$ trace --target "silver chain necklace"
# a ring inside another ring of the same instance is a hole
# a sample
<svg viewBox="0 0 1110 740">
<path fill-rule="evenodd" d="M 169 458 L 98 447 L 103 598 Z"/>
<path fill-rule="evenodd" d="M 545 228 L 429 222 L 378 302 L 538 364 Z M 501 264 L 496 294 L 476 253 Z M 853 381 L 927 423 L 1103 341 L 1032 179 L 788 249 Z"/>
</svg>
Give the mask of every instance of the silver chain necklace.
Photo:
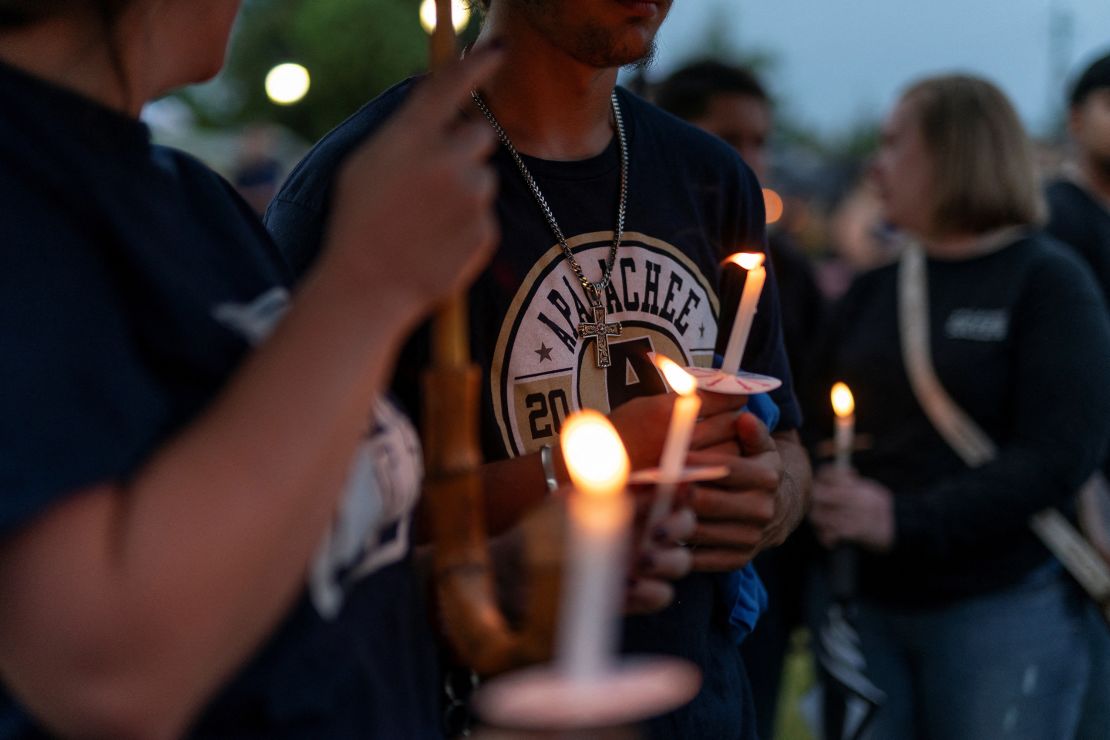
<svg viewBox="0 0 1110 740">
<path fill-rule="evenodd" d="M 608 337 L 621 336 L 622 328 L 619 322 L 607 323 L 604 294 L 610 282 L 615 261 L 623 235 L 627 198 L 628 174 L 628 151 L 626 137 L 617 96 L 614 89 L 610 97 L 619 142 L 621 162 L 620 193 L 616 226 L 613 239 L 601 280 L 593 283 L 585 275 L 581 266 L 575 258 L 557 221 L 539 186 L 505 131 L 477 91 L 471 93 L 473 101 L 489 122 L 501 142 L 509 153 L 543 213 L 571 268 L 582 287 L 588 300 L 593 317 L 593 322 L 581 322 L 578 327 L 578 336 L 583 339 L 591 337 L 596 339 L 597 367 L 604 368 L 611 365 Z"/>
</svg>

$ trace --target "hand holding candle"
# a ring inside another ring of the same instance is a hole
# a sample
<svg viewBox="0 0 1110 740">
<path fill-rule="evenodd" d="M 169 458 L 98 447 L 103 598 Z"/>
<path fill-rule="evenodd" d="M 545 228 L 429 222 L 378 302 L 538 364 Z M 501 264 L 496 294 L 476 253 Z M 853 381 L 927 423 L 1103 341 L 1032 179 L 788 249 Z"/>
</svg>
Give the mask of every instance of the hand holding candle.
<svg viewBox="0 0 1110 740">
<path fill-rule="evenodd" d="M 486 718 L 506 728 L 565 729 L 592 729 L 613 727 L 664 713 L 692 699 L 701 683 L 698 669 L 685 660 L 667 656 L 639 656 L 631 661 L 617 657 L 621 604 L 624 598 L 628 537 L 634 507 L 625 492 L 630 464 L 624 445 L 609 420 L 595 411 L 581 411 L 568 418 L 561 431 L 561 446 L 574 489 L 568 498 L 567 541 L 554 664 L 529 668 L 487 682 L 475 698 L 475 705 Z"/>
<path fill-rule="evenodd" d="M 738 253 L 729 257 L 726 261 L 738 265 L 748 271 L 738 310 L 732 327 L 722 365 L 722 370 L 727 373 L 736 375 L 739 371 L 759 300 L 766 278 L 766 270 L 764 266 L 764 255 L 760 253 Z"/>
<path fill-rule="evenodd" d="M 575 489 L 569 498 L 569 528 L 566 577 L 563 591 L 557 647 L 557 661 L 562 672 L 571 680 L 585 682 L 598 680 L 605 674 L 616 651 L 626 563 L 626 550 L 633 505 L 624 491 L 630 465 L 626 451 L 615 429 L 603 415 L 586 409 L 568 418 L 561 431 L 561 447 Z"/>
<path fill-rule="evenodd" d="M 835 467 L 840 471 L 848 471 L 851 467 L 851 455 L 854 445 L 854 428 L 855 424 L 854 409 L 854 398 L 848 386 L 841 381 L 833 385 L 831 392 L 831 401 L 836 417 L 835 442 Z"/>
</svg>

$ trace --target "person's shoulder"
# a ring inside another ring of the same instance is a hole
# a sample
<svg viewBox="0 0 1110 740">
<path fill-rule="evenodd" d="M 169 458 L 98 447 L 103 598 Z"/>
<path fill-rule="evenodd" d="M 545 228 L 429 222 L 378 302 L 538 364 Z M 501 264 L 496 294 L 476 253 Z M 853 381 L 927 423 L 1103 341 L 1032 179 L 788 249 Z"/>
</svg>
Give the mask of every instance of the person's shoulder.
<svg viewBox="0 0 1110 740">
<path fill-rule="evenodd" d="M 152 160 L 161 168 L 188 188 L 207 189 L 222 193 L 235 193 L 234 188 L 227 179 L 194 155 L 173 147 L 155 144 L 151 149 Z"/>
<path fill-rule="evenodd" d="M 668 112 L 625 88 L 618 88 L 620 103 L 628 110 L 634 129 L 633 138 L 643 137 L 649 140 L 649 144 L 658 155 L 665 158 L 677 166 L 686 169 L 692 168 L 706 172 L 735 177 L 745 183 L 755 184 L 757 180 L 754 174 L 735 149 L 722 139 Z"/>
<path fill-rule="evenodd" d="M 1086 194 L 1078 184 L 1067 178 L 1061 178 L 1048 182 L 1044 189 L 1045 196 L 1051 206 L 1059 204 L 1067 204 L 1076 202 L 1077 199 L 1084 198 Z"/>
<path fill-rule="evenodd" d="M 1088 293 L 1092 296 L 1098 296 L 1097 284 L 1089 266 L 1070 246 L 1042 230 L 1038 229 L 1032 231 L 1005 251 L 1006 257 L 1017 265 L 1024 290 L 1040 293 L 1046 291 L 1072 293 Z"/>
<path fill-rule="evenodd" d="M 1067 273 L 1077 270 L 1087 271 L 1086 262 L 1068 245 L 1055 236 L 1041 229 L 1037 229 L 1028 234 L 1014 246 L 1013 252 L 1025 263 L 1027 270 L 1040 272 L 1048 270 Z"/>
<path fill-rule="evenodd" d="M 313 211 L 322 211 L 326 206 L 331 185 L 344 160 L 354 149 L 391 117 L 411 93 L 418 78 L 409 78 L 398 83 L 364 105 L 318 141 L 290 174 L 275 197 L 275 202 L 288 202 Z"/>
</svg>

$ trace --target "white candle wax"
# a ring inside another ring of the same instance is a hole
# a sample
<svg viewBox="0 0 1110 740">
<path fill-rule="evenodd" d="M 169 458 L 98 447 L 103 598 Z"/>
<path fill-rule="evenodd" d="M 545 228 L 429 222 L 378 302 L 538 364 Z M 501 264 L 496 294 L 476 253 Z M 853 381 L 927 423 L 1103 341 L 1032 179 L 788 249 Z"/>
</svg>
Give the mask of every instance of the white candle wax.
<svg viewBox="0 0 1110 740">
<path fill-rule="evenodd" d="M 835 421 L 835 466 L 842 471 L 848 471 L 851 466 L 851 456 L 854 443 L 854 426 L 855 422 L 854 415 L 843 417 L 837 417 Z"/>
<path fill-rule="evenodd" d="M 722 367 L 725 373 L 738 374 L 759 300 L 766 278 L 766 269 L 762 266 L 763 254 L 741 254 L 732 256 L 729 260 L 748 269 L 747 275 L 738 309 L 728 341 Z"/>
<path fill-rule="evenodd" d="M 569 417 L 562 430 L 561 441 L 565 460 L 575 488 L 568 501 L 568 538 L 556 649 L 556 661 L 560 671 L 573 681 L 591 682 L 605 675 L 617 650 L 627 556 L 628 539 L 633 507 L 625 491 L 629 465 L 627 454 L 615 430 L 605 417 L 595 411 L 581 411 Z"/>
<path fill-rule="evenodd" d="M 627 564 L 628 534 L 633 511 L 631 503 L 625 495 L 606 497 L 575 493 L 569 501 L 569 528 L 567 560 L 557 640 L 557 663 L 561 671 L 574 681 L 589 682 L 605 675 L 618 649 L 621 604 L 623 600 L 625 568 Z"/>
<path fill-rule="evenodd" d="M 851 456 L 854 445 L 855 405 L 853 396 L 848 386 L 841 382 L 837 382 L 831 390 L 830 397 L 836 418 L 834 443 L 836 468 L 843 471 L 849 470 L 851 466 Z"/>
<path fill-rule="evenodd" d="M 660 461 L 660 480 L 665 483 L 675 483 L 681 476 L 699 411 L 701 406 L 701 400 L 696 394 L 676 398 L 671 417 L 668 432 Z"/>
<path fill-rule="evenodd" d="M 701 398 L 696 394 L 697 386 L 696 380 L 676 363 L 661 355 L 654 359 L 670 387 L 678 394 L 673 407 L 667 434 L 660 459 L 659 481 L 654 501 L 645 528 L 645 538 L 670 512 L 677 483 L 681 478 L 701 404 Z"/>
</svg>

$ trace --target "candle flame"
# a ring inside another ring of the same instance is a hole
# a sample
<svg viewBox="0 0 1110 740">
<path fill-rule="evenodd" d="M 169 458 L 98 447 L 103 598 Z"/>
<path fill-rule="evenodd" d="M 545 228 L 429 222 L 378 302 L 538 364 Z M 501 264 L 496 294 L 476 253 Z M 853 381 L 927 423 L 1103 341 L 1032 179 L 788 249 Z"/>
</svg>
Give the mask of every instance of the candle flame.
<svg viewBox="0 0 1110 740">
<path fill-rule="evenodd" d="M 562 451 L 571 478 L 577 490 L 585 494 L 609 496 L 618 494 L 624 489 L 630 467 L 628 455 L 616 430 L 605 416 L 593 410 L 583 410 L 571 415 L 564 424 L 560 435 Z"/>
<path fill-rule="evenodd" d="M 737 265 L 746 270 L 753 270 L 762 266 L 765 258 L 763 253 L 751 253 L 739 252 L 730 256 L 726 261 Z"/>
<path fill-rule="evenodd" d="M 842 382 L 838 382 L 832 387 L 831 394 L 831 400 L 834 411 L 838 417 L 843 418 L 850 416 L 854 413 L 854 398 L 848 386 Z"/>
<path fill-rule="evenodd" d="M 697 383 L 695 378 L 676 363 L 663 355 L 656 355 L 654 359 L 655 364 L 663 374 L 668 385 L 679 395 L 686 396 L 693 394 L 697 388 Z"/>
</svg>

